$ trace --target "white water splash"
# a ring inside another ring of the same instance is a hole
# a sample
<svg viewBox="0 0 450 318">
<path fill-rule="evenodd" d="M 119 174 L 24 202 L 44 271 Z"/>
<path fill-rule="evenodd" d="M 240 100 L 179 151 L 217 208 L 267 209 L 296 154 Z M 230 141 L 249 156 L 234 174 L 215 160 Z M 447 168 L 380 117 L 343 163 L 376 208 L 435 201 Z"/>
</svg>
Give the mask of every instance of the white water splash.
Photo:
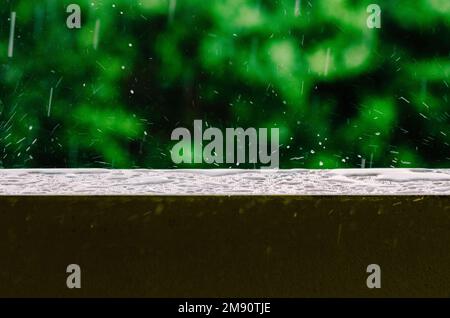
<svg viewBox="0 0 450 318">
<path fill-rule="evenodd" d="M 450 169 L 433 170 L 421 169 L 347 169 L 325 170 L 240 170 L 233 169 L 201 170 L 144 170 L 68 169 L 0 169 L 0 195 L 416 195 L 450 195 Z"/>
</svg>

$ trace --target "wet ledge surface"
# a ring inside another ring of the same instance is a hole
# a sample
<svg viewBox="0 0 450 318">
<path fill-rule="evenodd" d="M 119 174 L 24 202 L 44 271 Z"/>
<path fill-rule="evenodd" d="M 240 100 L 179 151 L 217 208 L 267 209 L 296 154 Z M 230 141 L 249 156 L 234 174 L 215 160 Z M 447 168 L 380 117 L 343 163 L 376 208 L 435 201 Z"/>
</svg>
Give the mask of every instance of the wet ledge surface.
<svg viewBox="0 0 450 318">
<path fill-rule="evenodd" d="M 166 195 L 170 196 L 181 195 L 340 195 L 450 195 L 450 169 L 433 170 L 421 169 L 347 169 L 325 170 L 161 170 L 113 170 L 91 169 L 19 169 L 15 170 L 0 170 L 0 195 Z"/>
<path fill-rule="evenodd" d="M 268 171 L 261 170 L 57 170 L 0 170 L 0 296 L 7 297 L 315 297 L 449 297 L 450 288 L 450 171 L 415 169 L 293 170 Z M 69 291 L 66 286 L 66 266 L 77 263 L 82 269 L 82 289 Z M 368 264 L 379 264 L 382 272 L 382 289 L 371 290 L 366 285 Z"/>
</svg>

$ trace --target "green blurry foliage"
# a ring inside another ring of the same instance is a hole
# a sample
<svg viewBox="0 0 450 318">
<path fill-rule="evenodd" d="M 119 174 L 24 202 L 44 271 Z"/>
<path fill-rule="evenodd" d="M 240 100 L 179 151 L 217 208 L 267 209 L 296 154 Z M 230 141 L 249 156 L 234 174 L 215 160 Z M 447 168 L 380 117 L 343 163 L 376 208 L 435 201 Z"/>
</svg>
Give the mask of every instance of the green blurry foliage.
<svg viewBox="0 0 450 318">
<path fill-rule="evenodd" d="M 191 128 L 194 119 L 200 119 L 214 127 L 279 127 L 281 134 L 281 168 L 321 168 L 360 167 L 364 160 L 366 167 L 450 167 L 450 109 L 448 100 L 450 63 L 450 6 L 448 0 L 418 0 L 376 1 L 382 9 L 382 29 L 368 29 L 366 7 L 374 1 L 330 0 L 297 1 L 293 0 L 102 0 L 42 1 L 10 0 L 0 10 L 0 164 L 5 167 L 128 167 L 173 168 L 169 153 L 171 147 L 170 132 L 180 126 Z M 70 31 L 66 26 L 66 8 L 72 2 L 82 7 L 82 29 Z M 10 11 L 17 11 L 14 58 L 7 58 Z M 96 23 L 99 27 L 98 47 L 94 49 Z M 50 112 L 48 117 L 49 94 L 54 88 Z"/>
</svg>

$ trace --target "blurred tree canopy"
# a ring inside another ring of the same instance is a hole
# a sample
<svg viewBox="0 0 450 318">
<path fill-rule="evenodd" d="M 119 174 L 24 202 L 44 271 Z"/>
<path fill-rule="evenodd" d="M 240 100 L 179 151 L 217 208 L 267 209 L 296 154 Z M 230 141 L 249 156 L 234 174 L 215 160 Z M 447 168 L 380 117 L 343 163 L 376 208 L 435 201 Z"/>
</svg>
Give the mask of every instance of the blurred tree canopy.
<svg viewBox="0 0 450 318">
<path fill-rule="evenodd" d="M 382 29 L 367 28 L 367 6 L 375 1 L 335 0 L 94 0 L 3 0 L 0 10 L 0 167 L 77 167 L 174 168 L 170 155 L 172 130 L 180 126 L 190 128 L 195 118 L 215 127 L 279 127 L 281 134 L 281 168 L 392 167 L 450 167 L 450 105 L 448 100 L 450 65 L 450 0 L 380 0 L 376 2 L 382 9 Z M 66 7 L 72 3 L 80 5 L 82 10 L 82 29 L 68 29 Z M 11 14 L 14 10 L 16 17 L 13 57 L 8 57 Z"/>
</svg>

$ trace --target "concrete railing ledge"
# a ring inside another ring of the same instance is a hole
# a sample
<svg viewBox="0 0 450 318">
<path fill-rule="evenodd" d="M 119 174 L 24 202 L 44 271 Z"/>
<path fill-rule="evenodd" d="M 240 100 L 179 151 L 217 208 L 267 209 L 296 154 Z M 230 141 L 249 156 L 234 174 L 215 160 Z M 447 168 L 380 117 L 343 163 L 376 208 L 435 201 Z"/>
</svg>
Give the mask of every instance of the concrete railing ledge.
<svg viewBox="0 0 450 318">
<path fill-rule="evenodd" d="M 158 170 L 140 169 L 120 170 L 98 169 L 2 169 L 0 173 L 0 195 L 192 195 L 450 195 L 450 169 L 356 169 L 310 170 L 303 169 L 287 170 L 247 170 L 227 169 L 193 170 Z"/>
</svg>

